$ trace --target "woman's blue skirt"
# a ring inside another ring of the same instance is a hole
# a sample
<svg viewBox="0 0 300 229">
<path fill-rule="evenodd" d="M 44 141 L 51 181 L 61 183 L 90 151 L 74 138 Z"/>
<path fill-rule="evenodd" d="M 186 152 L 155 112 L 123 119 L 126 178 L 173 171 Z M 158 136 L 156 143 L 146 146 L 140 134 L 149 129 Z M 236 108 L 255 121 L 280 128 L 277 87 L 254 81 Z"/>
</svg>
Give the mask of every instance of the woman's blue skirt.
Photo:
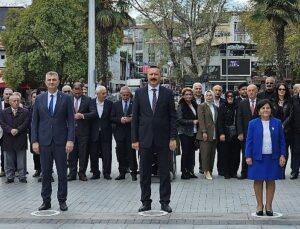
<svg viewBox="0 0 300 229">
<path fill-rule="evenodd" d="M 283 175 L 283 168 L 280 167 L 279 162 L 279 158 L 275 159 L 272 158 L 272 154 L 263 154 L 262 156 L 262 160 L 256 160 L 252 159 L 252 165 L 248 165 L 248 179 L 253 180 L 270 181 L 275 180 L 282 179 Z"/>
</svg>

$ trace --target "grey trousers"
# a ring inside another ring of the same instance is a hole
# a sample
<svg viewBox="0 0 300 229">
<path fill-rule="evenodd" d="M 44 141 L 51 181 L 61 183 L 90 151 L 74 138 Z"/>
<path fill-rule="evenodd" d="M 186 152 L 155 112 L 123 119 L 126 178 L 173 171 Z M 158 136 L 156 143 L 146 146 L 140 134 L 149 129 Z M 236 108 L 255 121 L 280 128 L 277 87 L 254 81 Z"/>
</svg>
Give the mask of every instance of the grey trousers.
<svg viewBox="0 0 300 229">
<path fill-rule="evenodd" d="M 212 172 L 214 166 L 214 162 L 216 149 L 216 140 L 212 140 L 214 141 L 201 141 L 200 147 L 201 157 L 202 161 L 203 171 L 208 171 Z"/>
<path fill-rule="evenodd" d="M 19 151 L 4 151 L 4 166 L 7 179 L 14 179 L 15 177 L 15 171 L 18 171 L 19 175 L 19 179 L 26 179 L 26 150 L 23 150 Z M 17 164 L 17 169 L 16 167 Z"/>
</svg>

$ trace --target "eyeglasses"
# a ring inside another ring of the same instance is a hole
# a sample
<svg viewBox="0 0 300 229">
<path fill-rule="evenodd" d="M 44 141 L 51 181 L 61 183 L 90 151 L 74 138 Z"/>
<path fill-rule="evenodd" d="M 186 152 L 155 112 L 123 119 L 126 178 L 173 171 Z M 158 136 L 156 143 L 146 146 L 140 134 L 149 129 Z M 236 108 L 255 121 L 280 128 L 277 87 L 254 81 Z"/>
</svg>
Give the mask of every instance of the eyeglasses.
<svg viewBox="0 0 300 229">
<path fill-rule="evenodd" d="M 64 93 L 71 93 L 71 91 L 69 90 L 65 91 L 62 92 Z"/>
<path fill-rule="evenodd" d="M 272 82 L 267 82 L 264 84 L 275 84 Z"/>
<path fill-rule="evenodd" d="M 286 89 L 284 88 L 278 88 L 278 91 L 286 91 Z"/>
</svg>

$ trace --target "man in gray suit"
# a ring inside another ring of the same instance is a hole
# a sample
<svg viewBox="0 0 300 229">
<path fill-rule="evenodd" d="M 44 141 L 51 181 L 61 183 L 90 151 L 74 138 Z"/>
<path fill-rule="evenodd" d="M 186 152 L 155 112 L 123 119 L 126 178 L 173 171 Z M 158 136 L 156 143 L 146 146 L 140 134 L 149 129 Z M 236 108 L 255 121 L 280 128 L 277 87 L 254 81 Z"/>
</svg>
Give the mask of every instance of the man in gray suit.
<svg viewBox="0 0 300 229">
<path fill-rule="evenodd" d="M 31 137 L 32 147 L 34 152 L 40 154 L 41 166 L 42 172 L 43 174 L 41 195 L 43 199 L 43 203 L 39 208 L 39 210 L 46 210 L 51 208 L 51 196 L 52 192 L 51 181 L 51 176 L 54 159 L 58 175 L 58 189 L 57 196 L 61 210 L 65 212 L 68 208 L 66 203 L 67 197 L 67 154 L 72 152 L 75 138 L 74 111 L 71 96 L 58 91 L 59 77 L 56 72 L 51 71 L 46 74 L 45 84 L 46 84 L 48 91 L 36 97 L 35 105 L 34 105 L 33 110 L 31 132 Z"/>
</svg>

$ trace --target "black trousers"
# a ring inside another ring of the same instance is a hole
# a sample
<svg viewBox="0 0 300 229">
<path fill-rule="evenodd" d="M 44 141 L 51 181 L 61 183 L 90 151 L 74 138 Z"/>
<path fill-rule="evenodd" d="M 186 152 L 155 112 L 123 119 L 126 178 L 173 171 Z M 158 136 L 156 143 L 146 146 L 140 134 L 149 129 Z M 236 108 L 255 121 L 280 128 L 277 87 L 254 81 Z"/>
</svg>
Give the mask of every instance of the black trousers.
<svg viewBox="0 0 300 229">
<path fill-rule="evenodd" d="M 88 162 L 88 156 L 87 152 L 88 142 L 89 139 L 88 136 L 76 136 L 75 139 L 74 149 L 69 155 L 68 161 L 69 165 L 69 173 L 70 177 L 76 177 L 78 168 L 78 161 L 79 163 L 79 169 L 78 174 L 81 175 L 85 175 L 86 173 L 87 166 Z"/>
<path fill-rule="evenodd" d="M 111 174 L 112 154 L 112 139 L 109 141 L 101 141 L 101 135 L 106 133 L 99 131 L 98 141 L 94 142 L 91 143 L 91 150 L 90 154 L 91 166 L 92 173 L 95 175 L 100 175 L 99 164 L 99 157 L 101 157 L 102 161 L 103 175 L 109 175 Z"/>
<path fill-rule="evenodd" d="M 159 190 L 160 194 L 160 204 L 164 203 L 168 204 L 170 201 L 171 192 L 170 173 L 170 158 L 171 154 L 169 148 L 160 148 L 153 145 L 149 148 L 140 148 L 139 152 L 140 158 L 140 176 L 141 198 L 141 202 L 144 204 L 149 204 L 152 202 L 151 197 L 151 181 L 152 165 L 153 153 L 157 154 L 158 165 L 160 181 L 160 186 Z"/>
<path fill-rule="evenodd" d="M 41 194 L 43 201 L 48 202 L 52 201 L 51 200 L 52 188 L 51 179 L 53 167 L 53 161 L 54 159 L 57 170 L 58 178 L 58 186 L 57 197 L 59 202 L 63 202 L 67 200 L 67 191 L 68 193 L 67 186 L 67 154 L 65 151 L 65 145 L 58 145 L 53 142 L 48 146 L 40 146 L 40 156 L 42 172 L 43 176 L 42 183 L 42 189 Z"/>
<path fill-rule="evenodd" d="M 34 170 L 41 171 L 41 170 L 40 155 L 33 152 L 33 158 L 34 166 Z"/>
<path fill-rule="evenodd" d="M 188 136 L 184 134 L 180 134 L 179 136 L 182 150 L 181 163 L 181 172 L 193 172 L 194 170 L 195 153 L 194 146 L 196 135 L 192 136 Z"/>
<path fill-rule="evenodd" d="M 299 171 L 300 157 L 300 133 L 294 133 L 293 138 L 293 143 L 292 158 L 291 163 L 292 171 L 291 173 L 297 176 L 299 175 Z"/>
<path fill-rule="evenodd" d="M 4 171 L 4 153 L 2 149 L 2 145 L 1 147 L 1 171 Z"/>
<path fill-rule="evenodd" d="M 240 153 L 241 147 L 240 143 L 238 139 L 231 141 L 220 142 L 220 154 L 222 154 L 221 159 L 222 157 L 223 162 L 222 163 L 224 175 L 232 175 L 230 176 L 236 175 L 239 167 L 240 161 Z"/>
<path fill-rule="evenodd" d="M 137 172 L 137 160 L 136 151 L 133 149 L 132 149 L 130 136 L 126 136 L 123 140 L 116 140 L 116 152 L 117 158 L 119 165 L 119 173 L 121 174 L 125 174 L 127 170 L 128 166 L 130 169 L 132 174 L 136 174 Z"/>
</svg>

